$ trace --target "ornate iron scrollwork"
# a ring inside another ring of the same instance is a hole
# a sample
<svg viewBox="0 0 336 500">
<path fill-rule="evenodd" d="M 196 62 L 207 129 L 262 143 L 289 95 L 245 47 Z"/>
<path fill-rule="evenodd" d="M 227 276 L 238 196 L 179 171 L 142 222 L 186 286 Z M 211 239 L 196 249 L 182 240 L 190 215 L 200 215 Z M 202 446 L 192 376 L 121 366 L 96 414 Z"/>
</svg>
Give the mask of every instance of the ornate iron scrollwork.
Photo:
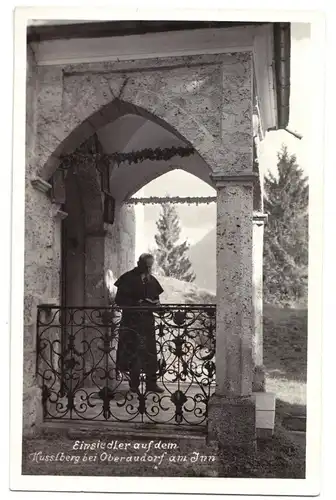
<svg viewBox="0 0 336 500">
<path fill-rule="evenodd" d="M 215 305 L 165 305 L 157 307 L 148 306 L 119 308 L 69 308 L 49 307 L 49 314 L 43 314 L 43 305 L 38 310 L 37 339 L 38 375 L 43 391 L 43 408 L 45 421 L 64 419 L 188 425 L 197 426 L 206 424 L 209 398 L 215 388 Z M 144 356 L 147 360 L 156 355 L 156 383 L 164 389 L 162 393 L 156 391 L 155 385 L 150 385 L 146 377 L 146 368 L 141 367 L 138 387 L 130 389 L 130 373 L 118 364 L 118 347 L 122 342 L 129 350 L 125 354 L 136 363 L 139 357 Z M 157 354 L 148 352 L 146 336 L 151 328 Z M 129 345 L 124 339 L 131 339 Z"/>
</svg>

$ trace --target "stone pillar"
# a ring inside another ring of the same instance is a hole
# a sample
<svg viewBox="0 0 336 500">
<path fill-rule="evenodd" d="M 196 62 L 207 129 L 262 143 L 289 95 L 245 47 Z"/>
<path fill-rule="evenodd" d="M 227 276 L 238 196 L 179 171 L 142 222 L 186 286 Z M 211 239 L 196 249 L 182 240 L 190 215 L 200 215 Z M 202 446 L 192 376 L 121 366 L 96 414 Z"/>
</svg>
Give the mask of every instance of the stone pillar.
<svg viewBox="0 0 336 500">
<path fill-rule="evenodd" d="M 105 243 L 106 231 L 103 230 L 85 234 L 85 305 L 88 307 L 103 307 L 108 305 L 104 280 L 105 262 Z"/>
<path fill-rule="evenodd" d="M 262 213 L 257 213 L 255 212 L 253 216 L 253 295 L 254 325 L 253 351 L 254 367 L 253 392 L 265 392 L 265 370 L 263 364 L 263 244 L 264 224 L 267 220 L 267 215 Z"/>
<path fill-rule="evenodd" d="M 252 289 L 252 261 L 253 245 L 252 241 L 253 229 L 253 185 L 257 175 L 252 172 L 246 172 L 229 175 L 214 175 L 213 180 L 217 189 L 217 297 L 216 342 L 216 390 L 209 403 L 208 428 L 208 442 L 215 441 L 222 447 L 238 447 L 254 449 L 256 433 L 255 428 L 255 405 L 252 395 L 252 385 L 254 368 L 252 343 L 254 331 Z"/>
</svg>

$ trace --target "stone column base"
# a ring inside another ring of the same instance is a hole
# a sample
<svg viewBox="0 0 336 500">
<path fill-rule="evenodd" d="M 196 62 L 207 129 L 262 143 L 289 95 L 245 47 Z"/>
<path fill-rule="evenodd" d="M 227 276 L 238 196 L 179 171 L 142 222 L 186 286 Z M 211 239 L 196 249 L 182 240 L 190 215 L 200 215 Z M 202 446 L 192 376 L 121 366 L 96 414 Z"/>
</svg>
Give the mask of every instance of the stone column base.
<svg viewBox="0 0 336 500">
<path fill-rule="evenodd" d="M 23 436 L 28 437 L 32 436 L 38 432 L 43 419 L 42 398 L 42 393 L 41 389 L 37 386 L 33 386 L 26 389 L 23 396 Z"/>
<path fill-rule="evenodd" d="M 252 387 L 252 391 L 255 392 L 265 392 L 265 384 L 266 386 L 265 379 L 265 369 L 263 365 L 259 365 L 261 366 L 255 366 L 253 377 Z"/>
<path fill-rule="evenodd" d="M 256 414 L 255 403 L 252 397 L 237 397 L 231 398 L 214 394 L 209 400 L 208 413 L 208 434 L 207 439 L 208 443 L 217 442 L 219 447 L 224 448 L 242 448 L 247 450 L 254 451 L 256 447 Z"/>
</svg>

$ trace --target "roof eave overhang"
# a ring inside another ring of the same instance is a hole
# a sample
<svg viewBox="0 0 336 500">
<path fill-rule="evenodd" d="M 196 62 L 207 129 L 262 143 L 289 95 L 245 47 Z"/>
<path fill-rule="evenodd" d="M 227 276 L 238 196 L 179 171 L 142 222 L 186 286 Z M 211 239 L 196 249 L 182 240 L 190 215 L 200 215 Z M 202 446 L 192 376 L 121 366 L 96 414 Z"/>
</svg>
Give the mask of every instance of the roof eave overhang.
<svg viewBox="0 0 336 500">
<path fill-rule="evenodd" d="M 27 43 L 65 39 L 75 39 L 98 38 L 120 36 L 140 35 L 142 34 L 171 32 L 185 30 L 206 29 L 227 28 L 266 24 L 258 22 L 229 22 L 215 21 L 211 22 L 203 21 L 133 21 L 90 21 L 82 22 L 78 21 L 58 22 L 48 21 L 44 24 L 41 22 L 31 24 L 27 29 Z"/>
<path fill-rule="evenodd" d="M 270 27 L 269 37 L 273 38 L 271 52 L 269 52 L 270 73 L 268 78 L 269 82 L 269 90 L 272 94 L 271 99 L 274 103 L 268 105 L 268 118 L 265 123 L 265 130 L 285 129 L 288 125 L 289 119 L 290 79 L 290 23 L 284 23 L 212 22 L 168 21 L 143 21 L 101 22 L 65 22 L 58 24 L 51 21 L 44 25 L 32 25 L 27 28 L 27 42 L 60 40 L 82 38 L 120 37 L 135 34 L 163 33 L 171 31 L 192 30 L 203 28 L 229 28 L 253 25 L 263 33 L 262 24 Z M 261 64 L 266 63 L 260 60 Z"/>
</svg>

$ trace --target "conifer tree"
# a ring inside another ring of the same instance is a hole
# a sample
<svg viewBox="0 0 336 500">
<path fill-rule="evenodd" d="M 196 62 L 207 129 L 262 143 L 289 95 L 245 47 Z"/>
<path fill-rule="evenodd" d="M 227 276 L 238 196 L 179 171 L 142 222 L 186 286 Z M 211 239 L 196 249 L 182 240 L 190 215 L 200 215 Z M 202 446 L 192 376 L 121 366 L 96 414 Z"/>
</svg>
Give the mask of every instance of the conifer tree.
<svg viewBox="0 0 336 500">
<path fill-rule="evenodd" d="M 155 236 L 155 240 L 157 247 L 155 250 L 155 255 L 156 263 L 163 276 L 171 277 L 188 282 L 193 282 L 196 276 L 192 270 L 192 265 L 187 255 L 189 248 L 189 244 L 185 241 L 179 244 L 181 231 L 180 220 L 174 205 L 164 202 L 161 206 L 161 214 L 156 224 L 158 232 Z"/>
<path fill-rule="evenodd" d="M 287 149 L 284 145 L 278 155 L 278 177 L 269 173 L 265 180 L 265 188 L 264 209 L 268 216 L 268 221 L 265 227 L 264 248 L 264 286 L 265 298 L 268 302 L 287 304 L 305 301 L 307 297 L 308 275 L 308 197 L 309 191 L 307 179 L 303 174 L 303 170 L 298 166 L 296 156 L 289 154 Z"/>
</svg>

